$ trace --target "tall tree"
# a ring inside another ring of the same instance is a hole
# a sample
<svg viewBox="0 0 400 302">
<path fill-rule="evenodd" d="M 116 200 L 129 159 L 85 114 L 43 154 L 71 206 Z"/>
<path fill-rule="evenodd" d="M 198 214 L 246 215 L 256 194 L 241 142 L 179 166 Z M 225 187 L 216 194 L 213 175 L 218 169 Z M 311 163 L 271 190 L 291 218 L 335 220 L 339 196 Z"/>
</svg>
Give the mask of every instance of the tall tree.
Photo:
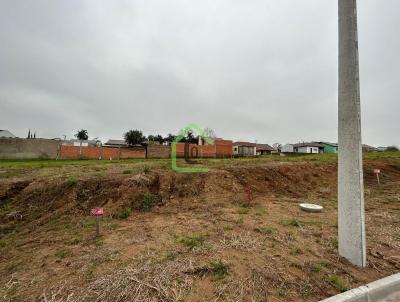
<svg viewBox="0 0 400 302">
<path fill-rule="evenodd" d="M 124 134 L 124 138 L 126 142 L 129 146 L 133 146 L 138 145 L 142 143 L 146 140 L 146 138 L 140 130 L 130 130 Z"/>
<path fill-rule="evenodd" d="M 197 144 L 198 140 L 198 138 L 194 135 L 193 131 L 188 131 L 186 135 L 182 140 L 182 142 L 185 142 L 193 144 Z"/>
<path fill-rule="evenodd" d="M 80 140 L 88 140 L 88 131 L 84 129 L 82 129 L 78 131 L 75 135 L 76 138 Z"/>
<path fill-rule="evenodd" d="M 168 144 L 172 144 L 172 142 L 174 142 L 176 138 L 176 136 L 170 133 L 163 139 L 164 142 L 168 142 Z"/>
</svg>

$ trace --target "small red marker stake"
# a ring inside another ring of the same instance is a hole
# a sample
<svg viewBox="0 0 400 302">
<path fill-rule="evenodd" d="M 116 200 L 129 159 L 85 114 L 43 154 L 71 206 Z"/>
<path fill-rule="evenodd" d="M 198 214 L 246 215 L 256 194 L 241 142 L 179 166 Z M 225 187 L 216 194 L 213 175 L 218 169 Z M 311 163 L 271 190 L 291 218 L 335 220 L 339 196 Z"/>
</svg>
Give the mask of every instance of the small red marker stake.
<svg viewBox="0 0 400 302">
<path fill-rule="evenodd" d="M 97 237 L 100 236 L 100 217 L 104 215 L 104 209 L 99 207 L 91 209 L 91 215 L 96 217 L 96 235 Z"/>
<path fill-rule="evenodd" d="M 252 204 L 253 198 L 253 194 L 251 189 L 252 188 L 248 187 L 246 189 L 248 204 L 250 207 Z"/>
<path fill-rule="evenodd" d="M 374 169 L 374 173 L 376 174 L 378 183 L 380 186 L 380 179 L 379 174 L 380 176 L 381 170 L 379 169 Z"/>
</svg>

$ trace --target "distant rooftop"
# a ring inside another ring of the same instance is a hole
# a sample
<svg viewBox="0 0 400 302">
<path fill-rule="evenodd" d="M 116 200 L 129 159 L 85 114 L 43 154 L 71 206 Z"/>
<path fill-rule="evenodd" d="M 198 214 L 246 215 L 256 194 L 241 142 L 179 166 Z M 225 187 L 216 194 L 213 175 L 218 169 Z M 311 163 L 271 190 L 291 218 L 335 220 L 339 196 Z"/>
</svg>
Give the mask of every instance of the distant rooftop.
<svg viewBox="0 0 400 302">
<path fill-rule="evenodd" d="M 269 145 L 267 144 L 257 144 L 256 147 L 257 151 L 274 151 L 275 149 Z"/>
<path fill-rule="evenodd" d="M 323 145 L 319 143 L 313 142 L 305 142 L 303 143 L 293 144 L 294 147 L 323 147 Z"/>
<path fill-rule="evenodd" d="M 127 146 L 127 144 L 125 140 L 120 140 L 110 139 L 104 144 L 106 145 L 121 146 Z"/>
<path fill-rule="evenodd" d="M 334 147 L 338 147 L 338 144 L 337 143 L 323 142 L 319 142 L 317 143 L 328 145 Z"/>
<path fill-rule="evenodd" d="M 235 142 L 234 141 L 233 146 L 242 146 L 255 147 L 256 145 L 255 143 L 245 142 Z"/>
</svg>

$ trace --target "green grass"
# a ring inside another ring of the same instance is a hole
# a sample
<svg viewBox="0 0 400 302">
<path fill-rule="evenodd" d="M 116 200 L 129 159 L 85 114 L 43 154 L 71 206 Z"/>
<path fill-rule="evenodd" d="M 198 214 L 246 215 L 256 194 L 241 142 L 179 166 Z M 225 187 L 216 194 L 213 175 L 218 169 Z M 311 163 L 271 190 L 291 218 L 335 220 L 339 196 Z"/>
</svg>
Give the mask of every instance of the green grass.
<svg viewBox="0 0 400 302">
<path fill-rule="evenodd" d="M 192 250 L 191 251 L 198 247 L 202 246 L 205 240 L 205 236 L 200 234 L 191 234 L 193 235 L 182 236 L 178 238 L 178 242 L 182 244 L 188 248 L 188 250 Z"/>
<path fill-rule="evenodd" d="M 103 166 L 119 164 L 124 165 L 133 165 L 143 166 L 143 162 L 147 163 L 149 169 L 154 166 L 160 168 L 170 166 L 170 159 L 139 159 L 109 160 L 85 159 L 63 160 L 41 159 L 19 160 L 8 160 L 0 159 L 0 169 L 4 168 L 23 169 L 27 169 L 32 168 L 36 169 L 49 168 L 58 168 L 66 166 Z"/>
<path fill-rule="evenodd" d="M 276 230 L 275 228 L 271 227 L 257 227 L 259 228 L 255 228 L 254 231 L 262 234 L 266 234 L 269 235 L 273 234 Z"/>
<path fill-rule="evenodd" d="M 300 221 L 294 218 L 293 219 L 285 220 L 284 220 L 280 223 L 285 226 L 287 226 L 300 227 L 301 225 Z"/>
<path fill-rule="evenodd" d="M 210 263 L 210 270 L 215 276 L 218 280 L 225 278 L 226 275 L 228 275 L 228 266 L 220 260 L 219 261 Z"/>
<path fill-rule="evenodd" d="M 78 184 L 78 180 L 74 177 L 69 177 L 65 182 L 65 184 L 68 188 L 76 186 Z"/>
<path fill-rule="evenodd" d="M 132 213 L 132 209 L 129 207 L 124 207 L 120 209 L 119 210 L 116 214 L 116 217 L 119 219 L 127 219 L 130 215 Z"/>
<path fill-rule="evenodd" d="M 140 166 L 145 173 L 149 172 L 153 168 L 170 168 L 170 159 L 141 159 L 109 160 L 100 160 L 92 159 L 88 160 L 84 159 L 64 160 L 50 160 L 42 159 L 20 160 L 6 160 L 2 159 L 0 162 L 0 169 L 27 169 L 58 168 L 66 166 L 92 166 L 123 165 Z M 311 161 L 322 162 L 337 162 L 337 154 L 293 154 L 295 155 L 279 156 L 253 157 L 249 158 L 219 159 L 199 159 L 198 162 L 212 168 L 217 168 L 222 166 L 254 164 L 274 161 L 283 162 Z M 394 159 L 400 159 L 400 151 L 394 152 L 370 152 L 362 154 L 365 160 Z M 178 159 L 178 163 L 184 163 L 184 159 Z M 142 166 L 145 161 L 146 165 Z"/>
<path fill-rule="evenodd" d="M 340 292 L 344 292 L 348 290 L 348 281 L 345 279 L 335 274 L 331 274 L 328 279 L 331 284 L 337 288 Z"/>
<path fill-rule="evenodd" d="M 17 233 L 18 232 L 14 229 L 8 234 L 4 236 L 0 239 L 0 250 L 8 248 L 13 242 Z"/>
<path fill-rule="evenodd" d="M 242 215 L 247 214 L 248 214 L 250 209 L 247 207 L 240 207 L 237 211 L 237 213 Z"/>
</svg>

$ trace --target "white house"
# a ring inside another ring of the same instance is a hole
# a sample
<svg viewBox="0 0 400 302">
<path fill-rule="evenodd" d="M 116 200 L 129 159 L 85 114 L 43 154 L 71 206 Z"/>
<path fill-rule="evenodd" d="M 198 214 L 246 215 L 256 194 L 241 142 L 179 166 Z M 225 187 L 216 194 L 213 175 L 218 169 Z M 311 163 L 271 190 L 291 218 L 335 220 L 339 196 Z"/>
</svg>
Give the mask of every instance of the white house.
<svg viewBox="0 0 400 302">
<path fill-rule="evenodd" d="M 292 144 L 286 144 L 282 146 L 281 147 L 281 152 L 284 153 L 294 153 L 294 145 Z"/>
<path fill-rule="evenodd" d="M 256 150 L 256 145 L 255 143 L 243 142 L 237 142 L 233 143 L 233 155 L 246 156 L 255 156 L 257 155 Z"/>
<path fill-rule="evenodd" d="M 316 154 L 323 153 L 324 146 L 322 144 L 313 142 L 311 143 L 304 143 L 294 144 L 293 146 L 295 154 L 296 153 Z"/>
</svg>

